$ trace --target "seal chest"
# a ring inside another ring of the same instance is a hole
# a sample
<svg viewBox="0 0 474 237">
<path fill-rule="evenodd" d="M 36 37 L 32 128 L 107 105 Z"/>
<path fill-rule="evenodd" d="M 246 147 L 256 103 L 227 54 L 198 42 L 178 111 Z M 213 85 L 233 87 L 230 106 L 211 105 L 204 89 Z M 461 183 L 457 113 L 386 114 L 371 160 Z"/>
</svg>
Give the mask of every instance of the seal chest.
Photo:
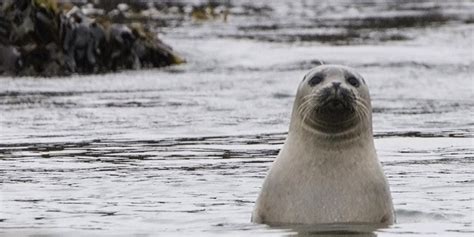
<svg viewBox="0 0 474 237">
<path fill-rule="evenodd" d="M 252 221 L 257 223 L 314 224 L 337 223 L 374 223 L 391 224 L 394 220 L 393 207 L 389 187 L 376 153 L 373 140 L 372 129 L 371 103 L 368 89 L 364 79 L 354 70 L 348 67 L 333 65 L 323 65 L 315 68 L 308 73 L 299 85 L 293 108 L 289 131 L 286 141 L 266 177 L 252 216 Z"/>
</svg>

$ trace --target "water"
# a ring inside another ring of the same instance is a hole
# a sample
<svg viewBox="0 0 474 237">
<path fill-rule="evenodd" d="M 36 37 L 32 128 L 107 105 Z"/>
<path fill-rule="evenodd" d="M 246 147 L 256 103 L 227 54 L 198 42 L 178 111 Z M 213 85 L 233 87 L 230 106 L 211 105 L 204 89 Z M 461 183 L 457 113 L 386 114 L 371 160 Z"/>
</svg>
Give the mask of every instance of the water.
<svg viewBox="0 0 474 237">
<path fill-rule="evenodd" d="M 178 20 L 161 29 L 161 37 L 186 57 L 188 64 L 157 70 L 133 71 L 111 74 L 62 78 L 0 78 L 0 236 L 48 236 L 81 235 L 104 236 L 156 235 L 175 236 L 198 235 L 260 236 L 305 235 L 331 236 L 343 233 L 359 236 L 472 236 L 474 216 L 473 115 L 474 100 L 472 35 L 473 3 L 466 1 L 437 2 L 433 1 L 408 2 L 365 1 L 355 5 L 351 1 L 321 2 L 279 0 L 266 3 L 236 2 L 227 23 L 220 20 L 200 22 Z M 272 227 L 250 223 L 250 215 L 264 177 L 285 139 L 296 88 L 303 75 L 320 61 L 355 66 L 368 82 L 372 98 L 376 149 L 390 183 L 398 222 L 387 228 L 364 226 L 288 226 Z M 407 16 L 409 21 L 393 21 Z"/>
</svg>

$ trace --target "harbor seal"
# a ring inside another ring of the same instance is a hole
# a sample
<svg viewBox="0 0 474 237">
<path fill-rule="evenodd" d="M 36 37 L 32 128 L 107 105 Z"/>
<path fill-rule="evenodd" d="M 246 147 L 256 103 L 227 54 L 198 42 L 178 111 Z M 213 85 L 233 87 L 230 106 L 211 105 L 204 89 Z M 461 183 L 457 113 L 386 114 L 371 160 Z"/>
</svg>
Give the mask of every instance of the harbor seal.
<svg viewBox="0 0 474 237">
<path fill-rule="evenodd" d="M 352 68 L 335 65 L 323 65 L 314 68 L 305 76 L 298 88 L 293 108 L 288 136 L 283 146 L 266 177 L 252 216 L 252 221 L 257 223 L 278 224 L 309 224 L 354 223 L 391 224 L 395 221 L 391 196 L 388 184 L 375 150 L 372 131 L 371 103 L 368 88 L 363 77 Z"/>
</svg>

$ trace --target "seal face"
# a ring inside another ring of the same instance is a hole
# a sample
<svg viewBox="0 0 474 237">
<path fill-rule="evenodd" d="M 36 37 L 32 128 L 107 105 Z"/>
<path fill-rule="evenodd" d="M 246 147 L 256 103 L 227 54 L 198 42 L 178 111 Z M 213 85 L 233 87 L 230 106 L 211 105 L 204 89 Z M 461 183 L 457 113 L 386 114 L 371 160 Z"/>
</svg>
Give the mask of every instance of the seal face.
<svg viewBox="0 0 474 237">
<path fill-rule="evenodd" d="M 345 223 L 357 223 L 390 224 L 394 222 L 393 206 L 388 184 L 377 157 L 373 140 L 370 96 L 365 80 L 352 68 L 335 65 L 322 65 L 311 70 L 300 83 L 294 103 L 288 136 L 284 145 L 266 177 L 252 216 L 252 221 L 259 223 L 310 224 Z"/>
</svg>

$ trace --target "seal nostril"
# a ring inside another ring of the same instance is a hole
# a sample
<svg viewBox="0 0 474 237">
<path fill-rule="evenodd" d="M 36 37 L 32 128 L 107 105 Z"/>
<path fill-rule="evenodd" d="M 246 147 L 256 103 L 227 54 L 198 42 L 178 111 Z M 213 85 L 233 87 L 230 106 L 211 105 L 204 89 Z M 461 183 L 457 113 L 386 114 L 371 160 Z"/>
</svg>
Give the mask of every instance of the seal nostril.
<svg viewBox="0 0 474 237">
<path fill-rule="evenodd" d="M 339 82 L 333 82 L 332 85 L 333 83 L 333 87 L 338 88 L 340 87 L 341 83 Z"/>
</svg>

